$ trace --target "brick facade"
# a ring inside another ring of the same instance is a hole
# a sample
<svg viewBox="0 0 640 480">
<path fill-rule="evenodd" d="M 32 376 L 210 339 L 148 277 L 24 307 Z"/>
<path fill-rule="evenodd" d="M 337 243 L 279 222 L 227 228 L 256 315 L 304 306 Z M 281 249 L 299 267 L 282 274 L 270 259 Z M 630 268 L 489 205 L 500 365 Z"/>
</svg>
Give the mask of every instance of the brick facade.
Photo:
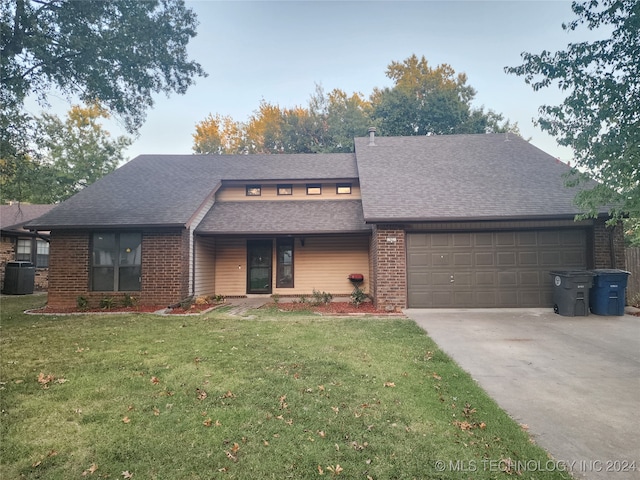
<svg viewBox="0 0 640 480">
<path fill-rule="evenodd" d="M 612 227 L 606 225 L 606 219 L 597 219 L 594 224 L 593 233 L 594 268 L 599 269 L 626 269 L 623 225 L 620 223 Z"/>
<path fill-rule="evenodd" d="M 0 291 L 4 290 L 4 284 L 6 263 L 12 261 L 16 261 L 16 243 L 17 237 L 11 236 L 0 237 Z M 34 287 L 34 291 L 46 291 L 48 288 L 48 268 L 36 268 L 35 272 Z"/>
<path fill-rule="evenodd" d="M 373 232 L 371 251 L 373 260 L 372 264 L 374 283 L 372 294 L 377 308 L 389 311 L 398 311 L 407 306 L 407 285 L 406 256 L 406 234 L 402 225 L 377 225 Z"/>
<path fill-rule="evenodd" d="M 142 286 L 140 291 L 130 292 L 90 292 L 90 244 L 91 232 L 53 231 L 51 234 L 49 276 L 50 282 L 48 305 L 55 308 L 73 308 L 77 306 L 78 297 L 84 297 L 88 302 L 90 307 L 98 306 L 102 298 L 109 297 L 120 299 L 127 293 L 137 298 L 140 305 L 170 305 L 188 296 L 188 261 L 189 249 L 188 235 L 186 231 L 161 232 L 143 232 L 142 241 Z"/>
</svg>

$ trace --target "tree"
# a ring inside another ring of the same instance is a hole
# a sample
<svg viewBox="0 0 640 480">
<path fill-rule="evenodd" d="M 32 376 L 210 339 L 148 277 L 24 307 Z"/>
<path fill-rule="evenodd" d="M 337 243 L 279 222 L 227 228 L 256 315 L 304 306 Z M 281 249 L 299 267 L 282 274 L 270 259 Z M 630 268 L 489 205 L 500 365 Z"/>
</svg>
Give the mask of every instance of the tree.
<svg viewBox="0 0 640 480">
<path fill-rule="evenodd" d="M 103 176 L 116 169 L 118 165 L 124 161 L 124 150 L 132 143 L 128 137 L 120 136 L 112 140 L 109 133 L 102 128 L 100 120 L 109 118 L 109 114 L 99 105 L 95 104 L 85 107 L 73 106 L 64 121 L 55 115 L 44 114 L 36 120 L 37 127 L 41 134 L 37 140 L 43 168 L 48 174 L 45 178 L 52 183 L 49 189 L 38 189 L 33 200 L 40 203 L 49 203 L 65 200 Z"/>
<path fill-rule="evenodd" d="M 572 9 L 578 18 L 561 27 L 570 33 L 585 25 L 589 30 L 601 29 L 610 34 L 608 38 L 588 42 L 570 43 L 565 50 L 552 53 L 544 50 L 541 54 L 522 53 L 523 64 L 516 67 L 506 67 L 505 72 L 521 76 L 536 91 L 555 84 L 568 95 L 561 104 L 556 106 L 542 105 L 537 123 L 540 128 L 556 137 L 558 144 L 571 147 L 575 155 L 575 168 L 569 185 L 577 185 L 589 180 L 597 180 L 597 185 L 583 189 L 575 200 L 586 211 L 585 216 L 596 216 L 600 207 L 609 205 L 613 224 L 626 214 L 640 219 L 640 3 L 636 0 L 573 1 Z"/>
<path fill-rule="evenodd" d="M 507 122 L 501 125 L 502 117 L 490 111 L 486 114 L 483 109 L 475 109 L 470 105 L 477 92 L 467 84 L 467 76 L 463 73 L 457 74 L 451 66 L 444 64 L 431 68 L 424 56 L 419 59 L 415 54 L 401 62 L 391 62 L 385 74 L 396 83 L 394 87 L 375 91 L 371 98 L 375 109 L 373 115 L 380 125 L 381 133 L 387 135 L 418 135 L 472 133 L 486 133 L 490 131 L 504 131 L 513 127 Z"/>
<path fill-rule="evenodd" d="M 159 93 L 184 93 L 197 77 L 206 75 L 199 64 L 188 59 L 187 44 L 196 34 L 197 19 L 192 11 L 185 7 L 183 0 L 112 1 L 90 0 L 10 0 L 0 3 L 0 102 L 3 106 L 0 116 L 0 151 L 3 184 L 9 184 L 12 178 L 23 183 L 26 179 L 14 177 L 25 170 L 25 164 L 35 160 L 30 148 L 33 131 L 32 118 L 22 110 L 26 97 L 33 96 L 44 106 L 52 90 L 56 90 L 68 98 L 76 97 L 87 103 L 99 102 L 111 112 L 123 118 L 129 131 L 133 133 L 143 124 L 147 109 L 153 105 L 153 95 Z"/>
<path fill-rule="evenodd" d="M 196 124 L 196 132 L 193 136 L 194 141 L 193 152 L 199 154 L 236 154 L 243 153 L 245 149 L 245 126 L 239 122 L 234 121 L 230 116 L 223 116 L 219 114 L 212 116 L 210 113 L 204 120 Z"/>
</svg>

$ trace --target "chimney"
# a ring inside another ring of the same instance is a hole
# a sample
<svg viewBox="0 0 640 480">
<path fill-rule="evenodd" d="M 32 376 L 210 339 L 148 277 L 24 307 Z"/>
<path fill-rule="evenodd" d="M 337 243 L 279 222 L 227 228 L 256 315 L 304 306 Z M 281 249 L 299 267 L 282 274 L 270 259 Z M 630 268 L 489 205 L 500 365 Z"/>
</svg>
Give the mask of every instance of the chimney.
<svg viewBox="0 0 640 480">
<path fill-rule="evenodd" d="M 376 129 L 375 127 L 371 127 L 368 129 L 369 135 L 369 142 L 368 146 L 375 146 L 375 135 Z"/>
</svg>

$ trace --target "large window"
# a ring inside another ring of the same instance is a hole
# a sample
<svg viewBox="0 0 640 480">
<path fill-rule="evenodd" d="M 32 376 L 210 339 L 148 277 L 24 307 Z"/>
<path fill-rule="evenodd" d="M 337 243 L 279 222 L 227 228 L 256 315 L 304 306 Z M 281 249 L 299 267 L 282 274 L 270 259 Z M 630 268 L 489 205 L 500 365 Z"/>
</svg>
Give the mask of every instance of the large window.
<svg viewBox="0 0 640 480">
<path fill-rule="evenodd" d="M 141 233 L 94 233 L 92 241 L 92 291 L 139 291 L 141 287 Z"/>
<path fill-rule="evenodd" d="M 36 267 L 43 268 L 47 268 L 49 265 L 49 243 L 41 239 L 36 239 Z"/>
<path fill-rule="evenodd" d="M 277 257 L 276 261 L 277 265 L 276 280 L 276 286 L 279 288 L 294 288 L 293 265 L 293 238 L 282 238 L 277 240 Z"/>
</svg>

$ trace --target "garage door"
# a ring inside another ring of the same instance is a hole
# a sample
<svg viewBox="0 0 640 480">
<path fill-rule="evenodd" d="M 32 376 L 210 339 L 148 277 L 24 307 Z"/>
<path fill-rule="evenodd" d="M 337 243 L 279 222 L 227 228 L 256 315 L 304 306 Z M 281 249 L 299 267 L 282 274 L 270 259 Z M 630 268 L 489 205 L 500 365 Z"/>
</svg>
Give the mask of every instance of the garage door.
<svg viewBox="0 0 640 480">
<path fill-rule="evenodd" d="M 583 228 L 547 231 L 480 232 L 452 233 L 409 233 L 407 237 L 408 303 L 411 308 L 449 308 L 453 307 L 474 308 L 505 307 L 548 307 L 552 305 L 552 291 L 550 270 L 561 270 L 587 268 L 587 255 L 586 232 Z"/>
</svg>

